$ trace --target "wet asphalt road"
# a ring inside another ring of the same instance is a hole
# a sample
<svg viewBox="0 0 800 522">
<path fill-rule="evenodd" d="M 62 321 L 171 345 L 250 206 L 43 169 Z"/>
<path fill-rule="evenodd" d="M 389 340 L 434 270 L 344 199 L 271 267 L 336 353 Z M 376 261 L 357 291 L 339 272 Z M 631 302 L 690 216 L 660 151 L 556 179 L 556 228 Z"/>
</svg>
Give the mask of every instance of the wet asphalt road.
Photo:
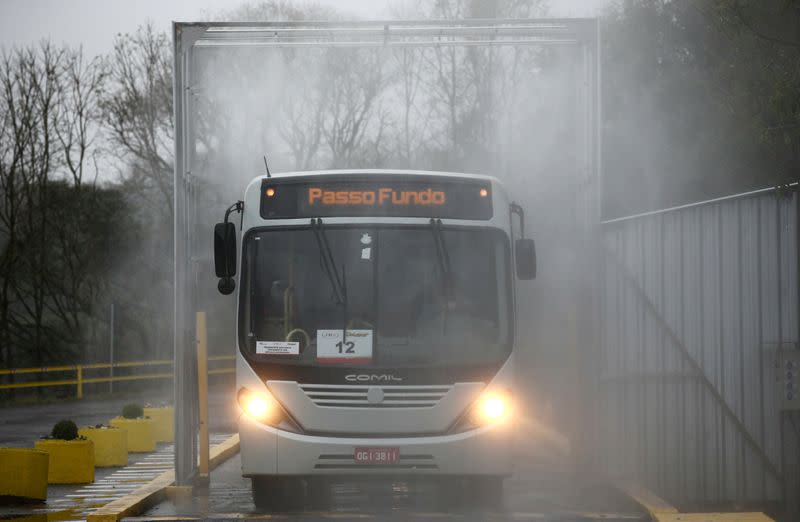
<svg viewBox="0 0 800 522">
<path fill-rule="evenodd" d="M 466 520 L 528 520 L 565 521 L 603 520 L 608 521 L 639 521 L 650 520 L 638 507 L 613 488 L 584 476 L 580 471 L 560 468 L 564 463 L 520 453 L 515 475 L 506 481 L 503 505 L 499 508 L 484 507 L 468 498 L 449 508 L 443 509 L 439 500 L 440 491 L 435 483 L 422 481 L 414 482 L 387 479 L 365 480 L 337 480 L 331 485 L 331 505 L 322 511 L 306 506 L 301 510 L 289 512 L 260 512 L 252 502 L 249 480 L 241 477 L 239 454 L 213 471 L 208 491 L 183 504 L 161 503 L 142 515 L 128 520 L 256 519 L 317 521 L 330 520 L 407 520 L 414 521 L 447 519 Z"/>
</svg>

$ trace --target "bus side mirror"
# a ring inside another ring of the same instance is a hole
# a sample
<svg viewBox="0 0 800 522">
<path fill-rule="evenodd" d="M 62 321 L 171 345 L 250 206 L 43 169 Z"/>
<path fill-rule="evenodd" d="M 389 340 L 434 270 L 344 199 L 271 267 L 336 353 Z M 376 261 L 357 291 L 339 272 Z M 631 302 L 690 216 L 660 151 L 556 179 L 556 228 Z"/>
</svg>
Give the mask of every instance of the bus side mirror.
<svg viewBox="0 0 800 522">
<path fill-rule="evenodd" d="M 537 266 L 535 244 L 532 239 L 521 238 L 516 240 L 515 247 L 515 260 L 517 276 L 520 280 L 530 280 L 536 278 Z"/>
<path fill-rule="evenodd" d="M 234 223 L 225 222 L 216 224 L 214 230 L 214 252 L 215 272 L 217 277 L 221 278 L 218 285 L 219 290 L 224 296 L 232 293 L 235 288 L 235 284 L 233 277 L 236 273 L 236 235 Z"/>
</svg>

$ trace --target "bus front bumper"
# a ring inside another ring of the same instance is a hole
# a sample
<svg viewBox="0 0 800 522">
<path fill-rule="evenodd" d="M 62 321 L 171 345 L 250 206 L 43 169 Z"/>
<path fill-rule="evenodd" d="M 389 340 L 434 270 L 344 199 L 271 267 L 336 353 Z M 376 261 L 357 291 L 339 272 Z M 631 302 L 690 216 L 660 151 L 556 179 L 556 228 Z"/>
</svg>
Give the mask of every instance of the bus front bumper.
<svg viewBox="0 0 800 522">
<path fill-rule="evenodd" d="M 432 475 L 479 475 L 506 476 L 512 473 L 512 424 L 481 428 L 460 433 L 435 436 L 405 437 L 392 438 L 313 436 L 279 430 L 254 421 L 243 415 L 239 421 L 242 472 L 244 476 L 279 475 Z M 378 448 L 399 449 L 399 457 L 395 462 L 386 464 L 356 462 L 355 451 L 362 448 Z"/>
</svg>

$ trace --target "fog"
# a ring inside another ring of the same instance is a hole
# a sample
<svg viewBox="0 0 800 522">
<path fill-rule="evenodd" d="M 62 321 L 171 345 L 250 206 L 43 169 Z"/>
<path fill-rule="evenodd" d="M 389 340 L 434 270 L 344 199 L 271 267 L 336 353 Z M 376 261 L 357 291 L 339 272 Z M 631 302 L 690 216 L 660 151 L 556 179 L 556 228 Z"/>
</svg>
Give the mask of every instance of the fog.
<svg viewBox="0 0 800 522">
<path fill-rule="evenodd" d="M 797 44 L 780 11 L 749 4 L 743 12 L 719 2 L 709 13 L 684 0 L 658 2 L 623 2 L 603 13 L 602 122 L 598 123 L 592 68 L 581 46 L 544 44 L 206 47 L 195 48 L 189 84 L 188 261 L 177 269 L 191 275 L 192 309 L 208 312 L 210 355 L 234 354 L 237 298 L 219 294 L 212 259 L 212 230 L 253 179 L 269 168 L 272 174 L 323 169 L 408 169 L 485 174 L 499 178 L 512 200 L 525 208 L 525 231 L 538 245 L 538 277 L 533 281 L 516 281 L 515 396 L 519 405 L 517 453 L 530 472 L 561 473 L 577 480 L 590 468 L 641 481 L 684 502 L 715 506 L 728 502 L 779 501 L 800 478 L 792 475 L 799 453 L 795 414 L 784 411 L 774 392 L 779 366 L 795 345 L 800 295 L 797 291 L 798 197 L 794 192 L 798 161 L 797 106 Z M 83 0 L 77 7 L 12 1 L 1 7 L 0 46 L 27 45 L 6 52 L 0 65 L 0 117 L 0 164 L 2 176 L 0 304 L 0 358 L 8 367 L 105 362 L 112 333 L 108 310 L 114 303 L 117 360 L 164 359 L 172 356 L 174 176 L 171 19 L 230 21 L 511 18 L 599 15 L 610 2 L 521 0 L 407 0 L 388 3 L 275 1 L 237 5 L 221 1 L 126 4 L 110 15 L 100 0 Z M 699 200 L 777 185 L 756 195 L 694 205 Z M 169 384 L 150 393 L 171 397 Z M 44 36 L 69 45 L 36 43 Z M 395 277 L 387 287 L 407 284 Z"/>
<path fill-rule="evenodd" d="M 193 254 L 204 261 L 197 280 L 202 309 L 209 310 L 211 345 L 223 350 L 234 342 L 233 296 L 219 296 L 210 265 L 210 231 L 229 205 L 243 197 L 244 188 L 253 177 L 264 173 L 264 155 L 272 173 L 333 168 L 418 169 L 487 174 L 501 179 L 512 200 L 526 208 L 526 234 L 538 241 L 539 277 L 534 281 L 518 281 L 517 340 L 516 370 L 521 388 L 520 402 L 527 418 L 520 440 L 531 447 L 521 450 L 559 459 L 565 450 L 561 436 L 578 429 L 581 389 L 577 383 L 581 315 L 592 296 L 587 280 L 585 257 L 588 208 L 583 201 L 594 198 L 590 158 L 586 158 L 586 98 L 581 50 L 570 46 L 521 45 L 484 47 L 274 48 L 269 47 L 205 49 L 197 51 L 197 79 L 191 84 L 193 113 L 198 122 L 196 154 L 189 169 L 201 179 L 195 234 L 198 250 Z M 422 12 L 416 15 L 426 17 L 449 13 Z"/>
</svg>

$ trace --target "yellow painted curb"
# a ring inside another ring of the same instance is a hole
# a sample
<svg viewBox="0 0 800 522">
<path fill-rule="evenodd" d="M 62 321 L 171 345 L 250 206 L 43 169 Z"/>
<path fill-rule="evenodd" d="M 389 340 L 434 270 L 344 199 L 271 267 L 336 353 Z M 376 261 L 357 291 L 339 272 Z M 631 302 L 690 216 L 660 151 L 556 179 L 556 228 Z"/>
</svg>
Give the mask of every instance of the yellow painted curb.
<svg viewBox="0 0 800 522">
<path fill-rule="evenodd" d="M 164 499 L 166 495 L 167 488 L 174 483 L 174 471 L 171 470 L 163 473 L 148 483 L 129 494 L 99 508 L 87 516 L 87 522 L 115 522 L 125 517 L 138 515 L 151 506 Z M 209 466 L 213 469 L 239 451 L 239 434 L 230 437 L 225 441 L 211 448 Z"/>
<path fill-rule="evenodd" d="M 128 462 L 127 433 L 124 429 L 104 426 L 99 428 L 95 427 L 84 427 L 79 429 L 79 435 L 88 439 L 94 443 L 95 467 L 111 467 L 126 466 Z"/>
<path fill-rule="evenodd" d="M 170 470 L 161 474 L 148 483 L 125 496 L 111 502 L 91 513 L 87 517 L 87 522 L 115 522 L 125 517 L 139 514 L 146 509 L 162 500 L 165 495 L 165 489 L 174 482 L 174 471 Z"/>
<path fill-rule="evenodd" d="M 48 467 L 49 457 L 48 452 L 26 448 L 0 448 L 0 485 L 0 496 L 23 498 L 43 501 L 47 500 Z"/>
<path fill-rule="evenodd" d="M 94 479 L 94 445 L 91 440 L 83 439 L 67 440 L 49 439 L 42 439 L 35 442 L 35 449 L 49 453 L 48 484 L 79 484 L 92 483 Z"/>
<path fill-rule="evenodd" d="M 171 405 L 164 407 L 146 407 L 143 409 L 145 417 L 151 418 L 154 422 L 155 438 L 157 442 L 174 442 L 174 409 Z"/>
<path fill-rule="evenodd" d="M 617 483 L 617 488 L 628 496 L 647 511 L 654 520 L 658 520 L 659 515 L 677 514 L 679 511 L 665 500 L 659 497 L 641 484 L 631 481 L 622 481 Z"/>
<path fill-rule="evenodd" d="M 116 417 L 110 420 L 111 427 L 112 426 L 124 429 L 127 433 L 127 450 L 132 453 L 147 452 L 153 452 L 156 448 L 156 444 L 154 424 L 152 419 L 145 418 L 129 419 L 122 417 Z"/>
<path fill-rule="evenodd" d="M 665 500 L 659 497 L 642 485 L 631 481 L 617 482 L 617 488 L 626 494 L 648 512 L 654 522 L 774 522 L 773 519 L 762 513 L 758 512 L 698 513 L 681 513 Z"/>
<path fill-rule="evenodd" d="M 659 522 L 774 522 L 773 519 L 760 512 L 714 512 L 710 513 L 679 513 L 659 516 L 656 520 Z"/>
<path fill-rule="evenodd" d="M 211 448 L 209 458 L 209 469 L 213 470 L 228 459 L 239 452 L 240 448 L 239 434 L 236 434 Z"/>
</svg>

